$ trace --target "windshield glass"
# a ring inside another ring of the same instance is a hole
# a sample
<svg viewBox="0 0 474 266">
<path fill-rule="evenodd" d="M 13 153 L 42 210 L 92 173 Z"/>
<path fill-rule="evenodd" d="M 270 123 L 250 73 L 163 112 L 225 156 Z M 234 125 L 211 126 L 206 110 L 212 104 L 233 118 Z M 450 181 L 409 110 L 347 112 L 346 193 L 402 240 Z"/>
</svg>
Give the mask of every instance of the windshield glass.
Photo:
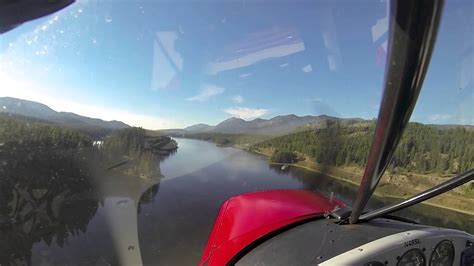
<svg viewBox="0 0 474 266">
<path fill-rule="evenodd" d="M 352 205 L 366 163 L 382 95 L 387 51 L 389 5 L 387 1 L 274 1 L 79 1 L 55 13 L 23 24 L 0 35 L 0 264 L 150 264 L 185 265 L 198 263 L 220 206 L 228 198 L 242 193 L 271 189 L 309 189 Z M 473 3 L 469 1 L 447 1 L 429 69 L 411 120 L 388 168 L 367 208 L 374 209 L 416 194 L 474 166 L 473 25 Z M 474 183 L 470 182 L 444 195 L 396 214 L 418 222 L 474 232 Z"/>
</svg>

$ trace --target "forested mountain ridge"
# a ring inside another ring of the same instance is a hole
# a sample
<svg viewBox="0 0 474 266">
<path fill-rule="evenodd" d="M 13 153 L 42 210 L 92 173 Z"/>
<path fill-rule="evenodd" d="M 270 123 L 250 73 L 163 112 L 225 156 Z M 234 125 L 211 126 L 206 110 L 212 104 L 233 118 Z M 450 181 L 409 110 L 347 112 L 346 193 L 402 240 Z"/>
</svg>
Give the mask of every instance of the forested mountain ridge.
<svg viewBox="0 0 474 266">
<path fill-rule="evenodd" d="M 130 126 L 122 122 L 113 120 L 114 121 L 105 121 L 100 119 L 83 116 L 69 112 L 59 112 L 55 111 L 46 105 L 37 102 L 20 99 L 9 97 L 0 97 L 0 113 L 6 113 L 41 119 L 47 121 L 52 122 L 71 127 L 99 127 L 109 129 L 120 129 L 130 127 Z"/>
<path fill-rule="evenodd" d="M 328 120 L 317 127 L 299 127 L 294 132 L 281 136 L 269 136 L 258 134 L 232 134 L 205 132 L 197 133 L 180 134 L 181 136 L 211 141 L 221 145 L 235 145 L 270 155 L 274 152 L 288 152 L 295 153 L 300 160 L 307 160 L 326 165 L 335 166 L 356 166 L 361 168 L 365 167 L 376 124 L 375 120 L 348 124 L 337 121 Z M 464 126 L 437 127 L 410 122 L 408 125 L 387 169 L 392 172 L 435 173 L 440 175 L 458 173 L 474 167 L 474 131 Z"/>
<path fill-rule="evenodd" d="M 162 177 L 159 166 L 164 154 L 155 152 L 155 146 L 162 148 L 164 144 L 169 144 L 172 139 L 165 137 L 149 138 L 143 128 L 130 128 L 111 130 L 102 141 L 97 141 L 79 130 L 34 118 L 0 113 L 0 265 L 30 265 L 35 243 L 43 242 L 49 245 L 53 243 L 62 248 L 70 238 L 86 232 L 88 225 L 107 197 L 129 198 L 135 195 L 142 195 L 141 189 L 159 183 Z M 138 204 L 139 211 L 140 205 L 152 199 L 157 194 L 157 186 L 144 192 Z M 91 264 L 86 259 L 83 264 Z"/>
<path fill-rule="evenodd" d="M 458 173 L 474 167 L 474 132 L 461 127 L 449 129 L 439 129 L 416 123 L 409 123 L 389 165 L 389 171 L 407 171 L 419 173 Z M 336 166 L 350 165 L 365 166 L 372 141 L 375 123 L 370 124 L 364 127 L 342 127 L 337 122 L 327 128 L 303 131 L 270 139 L 251 145 L 251 149 L 264 149 L 295 152 L 301 156 L 307 157 L 318 163 Z"/>
<path fill-rule="evenodd" d="M 101 168 L 106 168 L 112 163 L 126 160 L 131 166 L 133 171 L 127 171 L 129 175 L 152 176 L 155 162 L 177 149 L 176 142 L 167 136 L 152 137 L 147 135 L 145 129 L 134 127 L 112 130 L 99 144 L 90 136 L 79 130 L 35 119 L 19 116 L 13 116 L 0 113 L 0 157 L 8 158 L 18 154 L 28 156 L 58 152 L 69 157 L 82 155 L 89 164 Z"/>
<path fill-rule="evenodd" d="M 292 114 L 289 115 L 277 116 L 270 119 L 257 118 L 253 120 L 248 121 L 240 118 L 232 117 L 221 122 L 214 126 L 210 126 L 206 124 L 197 124 L 183 129 L 189 134 L 206 133 L 233 134 L 246 134 L 257 135 L 278 136 L 288 134 L 298 129 L 306 129 L 319 128 L 325 125 L 328 121 L 333 122 L 337 121 L 343 125 L 347 125 L 366 122 L 370 121 L 359 118 L 341 118 L 324 115 L 316 116 L 299 116 Z"/>
<path fill-rule="evenodd" d="M 73 131 L 84 134 L 85 135 L 93 140 L 99 140 L 110 134 L 113 131 L 118 129 L 105 128 L 97 126 L 85 125 L 65 125 L 61 123 L 49 121 L 38 118 L 8 113 L 4 113 L 0 112 L 0 120 L 5 121 L 9 120 L 15 122 L 20 122 L 26 124 L 47 126 L 54 127 L 58 127 L 63 129 L 67 129 Z"/>
<path fill-rule="evenodd" d="M 2 148 L 11 145 L 11 148 L 28 147 L 32 148 L 39 147 L 48 147 L 52 148 L 56 147 L 67 148 L 88 147 L 92 146 L 92 139 L 80 131 L 55 125 L 38 120 L 22 117 L 0 114 L 0 143 L 2 143 Z"/>
<path fill-rule="evenodd" d="M 365 127 L 375 122 L 375 119 L 349 118 L 334 117 L 325 115 L 313 116 L 308 115 L 304 116 L 299 116 L 292 114 L 287 115 L 277 116 L 267 119 L 258 118 L 251 120 L 245 120 L 240 118 L 232 117 L 221 122 L 214 126 L 201 123 L 186 127 L 182 129 L 171 129 L 157 130 L 156 133 L 180 135 L 182 136 L 200 134 L 221 134 L 244 135 L 258 135 L 275 137 L 295 133 L 295 131 L 304 131 L 324 128 L 329 123 L 336 122 L 343 127 Z M 460 127 L 470 131 L 474 131 L 474 126 L 470 125 L 443 125 L 429 124 L 425 126 L 445 130 L 454 129 Z"/>
</svg>

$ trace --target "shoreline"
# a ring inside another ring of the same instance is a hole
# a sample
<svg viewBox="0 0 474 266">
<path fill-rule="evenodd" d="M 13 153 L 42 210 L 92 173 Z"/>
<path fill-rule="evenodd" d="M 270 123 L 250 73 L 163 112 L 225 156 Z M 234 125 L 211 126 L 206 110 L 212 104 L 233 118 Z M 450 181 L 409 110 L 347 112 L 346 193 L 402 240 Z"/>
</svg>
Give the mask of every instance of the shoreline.
<svg viewBox="0 0 474 266">
<path fill-rule="evenodd" d="M 352 180 L 341 177 L 328 173 L 324 173 L 308 166 L 297 163 L 277 163 L 268 161 L 268 163 L 274 165 L 289 165 L 297 167 L 320 174 L 323 174 L 329 177 L 357 186 L 360 184 Z M 468 215 L 474 216 L 474 212 L 471 212 L 453 207 L 450 207 L 425 201 L 420 203 L 423 204 L 428 205 L 444 209 L 461 213 Z M 268 158 L 271 156 L 263 152 L 252 150 L 247 149 L 243 147 L 237 146 L 239 145 L 234 145 L 233 147 L 256 154 L 264 156 Z M 379 193 L 374 192 L 374 196 L 381 198 L 386 198 L 399 199 L 403 200 L 407 198 L 404 198 L 399 196 L 393 195 L 383 195 Z M 332 167 L 334 170 L 338 168 Z M 345 170 L 339 169 L 343 171 Z"/>
</svg>

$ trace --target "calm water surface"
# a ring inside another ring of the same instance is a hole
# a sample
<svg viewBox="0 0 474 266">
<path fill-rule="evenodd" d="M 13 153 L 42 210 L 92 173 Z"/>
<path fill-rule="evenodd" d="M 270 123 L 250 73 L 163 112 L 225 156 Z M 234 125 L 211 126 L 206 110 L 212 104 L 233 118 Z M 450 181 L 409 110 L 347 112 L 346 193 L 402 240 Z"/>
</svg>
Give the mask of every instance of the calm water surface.
<svg viewBox="0 0 474 266">
<path fill-rule="evenodd" d="M 356 186 L 327 177 L 301 168 L 291 167 L 283 172 L 280 168 L 270 166 L 265 157 L 230 147 L 217 147 L 211 143 L 195 140 L 177 139 L 179 146 L 178 151 L 161 162 L 159 167 L 163 176 L 160 180 L 148 180 L 127 176 L 102 176 L 93 184 L 95 193 L 83 193 L 73 194 L 56 207 L 54 203 L 50 206 L 51 211 L 39 212 L 34 220 L 23 223 L 21 228 L 16 227 L 19 233 L 15 236 L 0 232 L 0 249 L 4 242 L 22 235 L 22 243 L 8 252 L 19 253 L 18 257 L 24 256 L 23 261 L 38 265 L 63 264 L 74 265 L 104 265 L 115 264 L 120 261 L 129 264 L 140 262 L 149 265 L 195 265 L 199 260 L 220 206 L 228 198 L 241 193 L 261 190 L 286 188 L 295 189 L 301 188 L 314 190 L 327 195 L 332 195 L 350 204 L 355 196 Z M 401 213 L 401 215 L 423 223 L 462 229 L 474 233 L 474 217 L 451 211 L 420 204 Z M 374 208 L 390 203 L 391 199 L 373 199 L 369 207 Z M 58 213 L 57 218 L 41 220 L 44 215 L 48 213 Z M 0 250 L 0 265 L 7 260 Z M 38 233 L 52 235 L 49 237 L 38 237 Z"/>
<path fill-rule="evenodd" d="M 180 264 L 196 264 L 199 260 L 202 251 L 220 206 L 227 198 L 241 193 L 268 189 L 291 188 L 312 189 L 327 195 L 332 195 L 350 204 L 355 196 L 357 187 L 351 184 L 333 179 L 301 168 L 291 167 L 283 173 L 278 166 L 270 166 L 265 157 L 228 147 L 217 147 L 211 143 L 196 140 L 178 139 L 179 145 L 179 151 L 174 155 L 166 159 L 161 165 L 162 172 L 165 177 L 159 185 L 159 191 L 153 201 L 144 205 L 138 217 L 139 229 L 139 235 L 144 263 Z M 451 211 L 425 205 L 420 205 L 409 209 L 399 214 L 417 221 L 428 224 L 458 228 L 474 232 L 474 217 Z M 370 204 L 369 208 L 375 208 L 392 202 L 391 200 L 373 199 Z"/>
</svg>

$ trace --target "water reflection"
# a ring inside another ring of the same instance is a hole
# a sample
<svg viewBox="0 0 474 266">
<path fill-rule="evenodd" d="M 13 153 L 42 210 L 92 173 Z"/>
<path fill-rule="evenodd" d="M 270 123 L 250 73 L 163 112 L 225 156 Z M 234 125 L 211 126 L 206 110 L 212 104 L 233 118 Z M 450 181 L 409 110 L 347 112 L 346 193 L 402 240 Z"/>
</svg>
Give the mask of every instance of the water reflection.
<svg viewBox="0 0 474 266">
<path fill-rule="evenodd" d="M 304 188 L 313 190 L 326 195 L 327 196 L 333 196 L 341 200 L 347 204 L 351 206 L 352 201 L 355 197 L 357 190 L 357 186 L 347 182 L 340 181 L 322 174 L 321 174 L 301 168 L 300 167 L 290 166 L 285 174 L 289 175 L 290 177 L 298 180 L 302 183 Z M 277 166 L 278 165 L 272 166 L 271 164 L 270 168 L 275 171 L 280 171 Z"/>
<path fill-rule="evenodd" d="M 288 174 L 290 171 L 291 165 L 287 166 L 284 166 L 280 164 L 268 164 L 269 169 L 270 169 L 278 173 L 283 175 L 284 174 Z"/>
<path fill-rule="evenodd" d="M 472 233 L 474 232 L 474 216 L 425 204 L 419 204 L 393 214 L 410 219 L 418 223 L 451 228 L 462 230 Z M 283 171 L 276 165 L 270 165 L 270 169 L 276 172 L 284 174 L 288 174 L 293 178 L 300 180 L 306 188 L 314 190 L 329 196 L 333 195 L 350 206 L 355 198 L 357 191 L 357 186 L 353 184 L 343 181 L 339 181 L 321 174 L 297 167 L 290 167 L 287 171 Z M 401 199 L 395 198 L 373 196 L 368 205 L 368 210 L 372 210 L 401 201 Z"/>
<path fill-rule="evenodd" d="M 24 145 L 17 143 L 3 144 L 0 150 L 0 265 L 61 264 L 141 264 L 140 250 L 137 235 L 136 215 L 139 210 L 138 202 L 143 193 L 142 203 L 153 201 L 157 194 L 161 177 L 159 162 L 164 160 L 164 154 L 148 159 L 149 165 L 139 164 L 144 161 L 123 161 L 122 153 L 108 153 L 89 147 L 81 147 L 68 149 L 51 147 L 49 148 Z M 137 169 L 148 174 L 137 174 Z"/>
<path fill-rule="evenodd" d="M 271 189 L 292 188 L 304 188 L 314 190 L 329 196 L 333 196 L 349 204 L 354 200 L 357 190 L 357 186 L 308 170 L 292 166 L 282 170 L 280 165 L 269 165 L 266 157 L 228 147 L 222 148 L 207 142 L 185 139 L 178 139 L 180 150 L 172 157 L 162 163 L 161 167 L 164 177 L 158 186 L 150 187 L 140 200 L 138 218 L 138 234 L 143 264 L 148 265 L 197 265 L 221 204 L 230 197 L 247 192 Z M 474 233 L 473 216 L 425 205 L 419 205 L 404 211 L 402 215 L 422 223 L 461 229 Z M 374 198 L 369 207 L 374 208 L 387 204 L 396 199 Z"/>
<path fill-rule="evenodd" d="M 179 139 L 179 151 L 167 159 L 156 160 L 153 178 L 145 178 L 125 174 L 134 165 L 126 164 L 107 171 L 109 165 L 100 161 L 97 154 L 84 149 L 74 150 L 43 150 L 7 152 L 0 150 L 0 264 L 118 264 L 143 264 L 188 265 L 197 263 L 220 206 L 228 198 L 241 193 L 268 189 L 293 188 L 307 188 L 338 198 L 350 204 L 356 195 L 356 186 L 304 169 L 292 166 L 282 170 L 281 166 L 269 165 L 265 157 L 229 147 L 217 147 L 213 144 L 202 141 Z M 404 211 L 401 215 L 423 223 L 462 229 L 474 233 L 474 221 L 472 216 L 424 205 L 419 205 Z M 369 207 L 376 208 L 389 203 L 395 199 L 383 198 L 374 198 Z M 160 169 L 165 178 L 161 179 L 159 173 Z"/>
<path fill-rule="evenodd" d="M 99 206 L 99 200 L 90 182 L 91 174 L 85 169 L 83 160 L 71 151 L 44 150 L 40 152 L 32 151 L 1 153 L 0 177 L 0 264 L 31 264 L 32 250 L 33 244 L 42 241 L 50 246 L 53 241 L 62 248 L 68 239 L 82 233 L 86 233 L 88 224 L 96 213 Z"/>
<path fill-rule="evenodd" d="M 474 216 L 425 204 L 419 204 L 396 213 L 395 214 L 412 220 L 416 222 L 436 226 L 446 227 L 458 229 L 473 233 L 474 231 Z M 314 190 L 329 196 L 333 195 L 350 206 L 355 198 L 358 187 L 354 184 L 343 181 L 336 180 L 333 178 L 311 171 L 302 168 L 289 166 L 287 174 L 301 181 L 305 188 Z M 373 210 L 396 202 L 400 202 L 402 199 L 394 198 L 373 196 L 368 205 L 368 210 Z M 270 169 L 282 174 L 283 172 L 277 165 L 270 165 Z"/>
</svg>

